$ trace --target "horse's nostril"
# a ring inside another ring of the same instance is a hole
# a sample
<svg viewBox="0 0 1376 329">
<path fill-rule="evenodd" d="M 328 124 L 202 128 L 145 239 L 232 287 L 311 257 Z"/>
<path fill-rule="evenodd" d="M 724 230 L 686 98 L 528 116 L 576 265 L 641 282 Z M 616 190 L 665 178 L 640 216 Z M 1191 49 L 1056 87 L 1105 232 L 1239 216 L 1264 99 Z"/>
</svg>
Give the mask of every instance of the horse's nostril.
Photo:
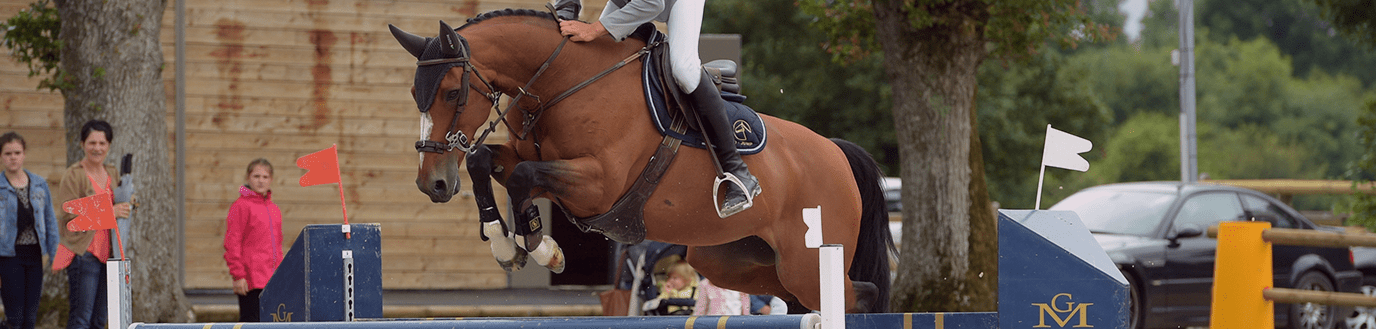
<svg viewBox="0 0 1376 329">
<path fill-rule="evenodd" d="M 437 180 L 434 184 L 433 191 L 437 193 L 442 193 L 447 192 L 447 184 L 442 180 Z"/>
</svg>

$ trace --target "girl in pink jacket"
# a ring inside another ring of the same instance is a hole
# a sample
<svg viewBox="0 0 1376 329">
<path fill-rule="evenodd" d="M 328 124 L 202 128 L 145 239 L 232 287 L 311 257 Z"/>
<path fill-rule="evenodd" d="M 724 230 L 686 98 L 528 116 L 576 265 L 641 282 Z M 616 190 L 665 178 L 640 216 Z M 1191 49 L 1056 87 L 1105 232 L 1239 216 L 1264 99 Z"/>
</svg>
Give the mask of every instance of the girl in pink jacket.
<svg viewBox="0 0 1376 329">
<path fill-rule="evenodd" d="M 282 259 L 282 219 L 280 209 L 271 200 L 272 165 L 265 159 L 260 158 L 252 161 L 248 166 L 245 185 L 240 187 L 240 196 L 230 207 L 226 221 L 226 231 L 224 243 L 225 252 L 224 257 L 234 281 L 233 285 L 234 293 L 238 295 L 240 312 L 240 322 L 259 322 L 259 296 Z"/>
</svg>

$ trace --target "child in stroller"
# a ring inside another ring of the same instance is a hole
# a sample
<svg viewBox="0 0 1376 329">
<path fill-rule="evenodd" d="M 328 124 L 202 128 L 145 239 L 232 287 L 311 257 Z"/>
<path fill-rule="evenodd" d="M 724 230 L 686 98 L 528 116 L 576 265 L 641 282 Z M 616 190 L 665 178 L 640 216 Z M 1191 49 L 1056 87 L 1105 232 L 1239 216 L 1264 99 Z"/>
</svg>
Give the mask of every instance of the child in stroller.
<svg viewBox="0 0 1376 329">
<path fill-rule="evenodd" d="M 617 263 L 617 273 L 614 288 L 632 291 L 627 310 L 628 314 L 606 314 L 610 315 L 688 315 L 693 313 L 699 291 L 698 283 L 699 275 L 685 262 L 687 247 L 679 245 L 647 240 L 637 245 L 618 245 L 620 257 Z M 752 311 L 774 303 L 774 312 L 766 311 L 753 314 L 783 314 L 787 309 L 779 299 L 768 296 L 751 296 L 764 297 Z"/>
</svg>

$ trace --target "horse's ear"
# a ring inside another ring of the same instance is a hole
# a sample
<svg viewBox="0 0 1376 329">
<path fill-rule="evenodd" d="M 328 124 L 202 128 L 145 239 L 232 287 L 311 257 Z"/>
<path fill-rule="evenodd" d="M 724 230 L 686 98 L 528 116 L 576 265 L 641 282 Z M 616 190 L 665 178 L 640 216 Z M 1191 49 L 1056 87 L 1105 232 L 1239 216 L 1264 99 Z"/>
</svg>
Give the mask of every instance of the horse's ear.
<svg viewBox="0 0 1376 329">
<path fill-rule="evenodd" d="M 460 41 L 461 37 L 448 25 L 444 21 L 440 21 L 440 31 L 438 37 L 440 39 L 441 53 L 447 58 L 457 58 L 464 55 L 464 44 Z"/>
<path fill-rule="evenodd" d="M 392 34 L 407 51 L 415 57 L 419 58 L 423 53 L 428 42 L 427 38 L 412 34 L 401 29 L 389 23 L 389 28 Z"/>
</svg>

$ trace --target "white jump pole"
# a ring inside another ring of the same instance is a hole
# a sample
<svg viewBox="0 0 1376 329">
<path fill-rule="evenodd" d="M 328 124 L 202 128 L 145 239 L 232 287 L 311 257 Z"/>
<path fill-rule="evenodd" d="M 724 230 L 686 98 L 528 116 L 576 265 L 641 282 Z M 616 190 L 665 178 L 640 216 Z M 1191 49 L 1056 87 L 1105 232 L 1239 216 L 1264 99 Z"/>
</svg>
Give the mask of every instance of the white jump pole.
<svg viewBox="0 0 1376 329">
<path fill-rule="evenodd" d="M 822 329 L 845 329 L 845 302 L 846 298 L 843 284 L 844 280 L 844 252 L 843 245 L 837 244 L 827 244 L 821 246 L 819 250 L 820 272 Z"/>
<path fill-rule="evenodd" d="M 845 272 L 844 247 L 840 244 L 822 244 L 821 206 L 814 208 L 803 208 L 803 220 L 808 229 L 805 235 L 805 245 L 809 248 L 819 248 L 820 281 L 821 317 L 820 329 L 845 329 L 845 297 L 844 282 Z"/>
<path fill-rule="evenodd" d="M 110 259 L 106 261 L 107 273 L 106 277 L 107 283 L 107 324 L 109 328 L 127 328 L 131 323 L 131 304 L 129 280 L 130 276 L 127 260 Z"/>
</svg>

